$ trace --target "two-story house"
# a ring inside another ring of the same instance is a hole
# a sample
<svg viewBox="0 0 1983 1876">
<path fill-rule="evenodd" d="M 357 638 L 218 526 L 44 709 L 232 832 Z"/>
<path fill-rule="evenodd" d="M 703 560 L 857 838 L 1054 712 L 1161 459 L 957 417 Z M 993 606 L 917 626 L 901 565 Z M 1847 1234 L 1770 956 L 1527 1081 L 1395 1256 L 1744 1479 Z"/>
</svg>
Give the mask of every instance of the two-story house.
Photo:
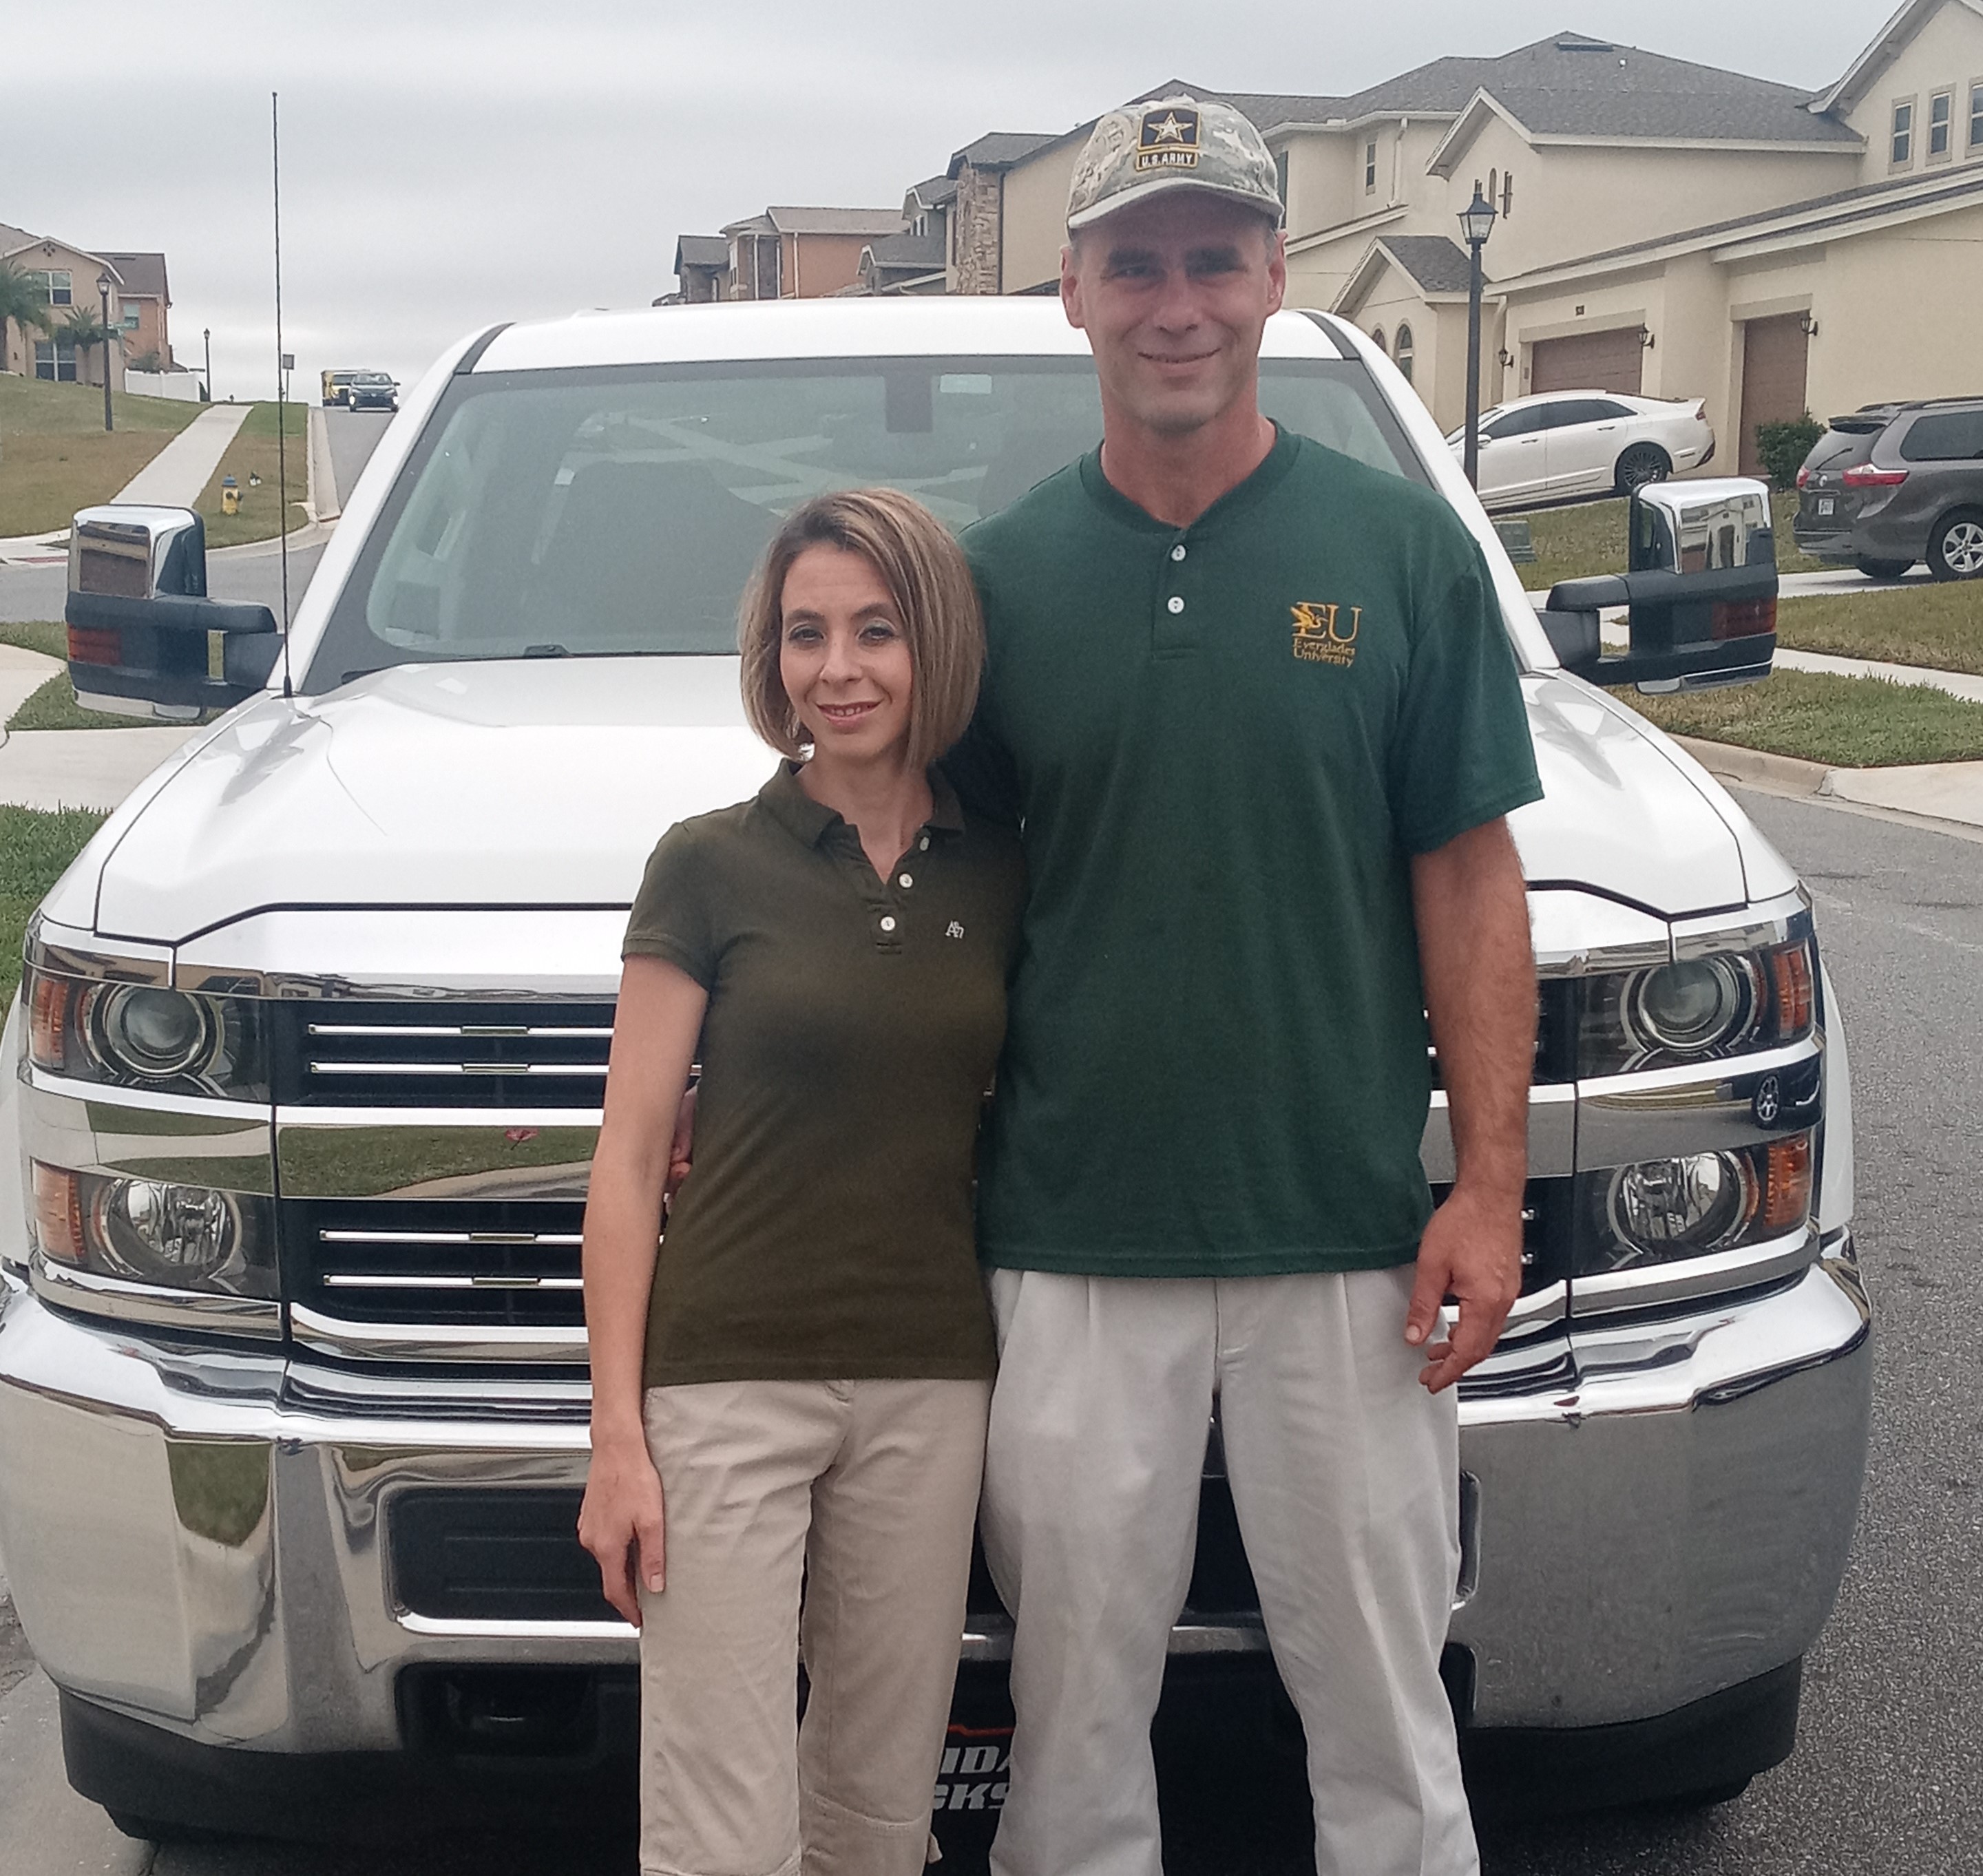
<svg viewBox="0 0 1983 1876">
<path fill-rule="evenodd" d="M 1181 91 L 1225 99 L 1253 119 L 1276 155 L 1286 206 L 1290 304 L 1333 309 L 1356 321 L 1400 364 L 1445 428 L 1463 421 L 1469 262 L 1456 219 L 1478 186 L 1499 211 L 1485 256 L 1483 402 L 1554 388 L 1596 388 L 1704 399 L 1725 446 L 1714 466 L 1753 465 L 1756 423 L 1882 398 L 1975 390 L 1973 312 L 1983 286 L 1983 0 L 1908 0 L 1838 84 L 1820 94 L 1567 31 L 1493 59 L 1442 59 L 1349 96 L 1239 93 L 1172 80 L 1134 102 Z M 989 250 L 952 291 L 1045 292 L 1058 276 L 1067 180 L 1092 122 L 1055 138 L 1031 139 L 998 168 L 996 224 L 978 221 L 961 186 L 953 239 L 961 249 Z"/>
<path fill-rule="evenodd" d="M 162 252 L 117 252 L 104 256 L 120 283 L 113 298 L 125 360 L 131 370 L 163 373 L 175 369 L 169 327 L 169 294 L 166 256 Z"/>
<path fill-rule="evenodd" d="M 728 246 L 727 291 L 724 297 L 740 299 L 824 297 L 842 292 L 858 283 L 863 250 L 870 242 L 904 232 L 905 218 L 897 209 L 773 206 L 762 213 L 726 226 L 721 232 Z"/>
<path fill-rule="evenodd" d="M 38 236 L 18 229 L 0 224 L 0 263 L 22 276 L 45 298 L 50 321 L 48 329 L 27 326 L 11 319 L 0 324 L 0 369 L 56 382 L 102 383 L 107 362 L 121 383 L 124 313 L 122 279 L 109 256 L 90 252 L 58 238 Z M 63 335 L 63 326 L 73 312 L 101 316 L 102 303 L 96 283 L 106 276 L 110 284 L 109 303 L 112 345 L 80 349 Z M 156 256 L 162 283 L 163 256 Z"/>
</svg>

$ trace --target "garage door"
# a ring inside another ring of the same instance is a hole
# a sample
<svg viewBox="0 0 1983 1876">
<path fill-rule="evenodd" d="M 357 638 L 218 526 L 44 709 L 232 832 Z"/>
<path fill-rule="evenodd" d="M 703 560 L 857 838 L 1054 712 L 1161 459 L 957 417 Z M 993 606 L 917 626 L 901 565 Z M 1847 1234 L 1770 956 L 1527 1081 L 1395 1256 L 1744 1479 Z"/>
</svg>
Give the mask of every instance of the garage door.
<svg viewBox="0 0 1983 1876">
<path fill-rule="evenodd" d="M 1531 349 L 1530 393 L 1576 390 L 1597 390 L 1636 396 L 1640 390 L 1643 352 L 1639 328 L 1634 326 L 1537 342 Z"/>
<path fill-rule="evenodd" d="M 1758 423 L 1798 420 L 1806 410 L 1808 336 L 1802 328 L 1805 315 L 1793 314 L 1745 322 L 1739 462 L 1740 473 L 1760 474 L 1763 468 L 1755 441 Z"/>
</svg>

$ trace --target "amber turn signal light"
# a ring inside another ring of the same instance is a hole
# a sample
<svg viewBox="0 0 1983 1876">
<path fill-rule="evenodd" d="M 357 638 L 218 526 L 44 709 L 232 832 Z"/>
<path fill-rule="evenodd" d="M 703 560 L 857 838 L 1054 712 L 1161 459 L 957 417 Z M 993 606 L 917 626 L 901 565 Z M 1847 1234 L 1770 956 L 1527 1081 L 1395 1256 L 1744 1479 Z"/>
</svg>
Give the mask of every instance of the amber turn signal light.
<svg viewBox="0 0 1983 1876">
<path fill-rule="evenodd" d="M 76 1172 L 32 1162 L 33 1212 L 38 1246 L 44 1256 L 79 1266 L 85 1259 L 80 1177 Z"/>
<path fill-rule="evenodd" d="M 1761 1225 L 1771 1232 L 1789 1230 L 1804 1223 L 1810 1214 L 1812 1197 L 1811 1135 L 1801 1133 L 1771 1142 L 1767 1149 Z"/>
</svg>

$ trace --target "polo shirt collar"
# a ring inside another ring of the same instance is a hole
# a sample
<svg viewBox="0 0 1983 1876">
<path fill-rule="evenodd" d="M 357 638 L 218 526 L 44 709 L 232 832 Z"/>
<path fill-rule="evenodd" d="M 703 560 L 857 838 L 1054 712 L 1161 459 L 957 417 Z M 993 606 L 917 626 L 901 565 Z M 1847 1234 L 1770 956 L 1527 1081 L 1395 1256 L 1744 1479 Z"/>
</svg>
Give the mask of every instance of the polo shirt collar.
<svg viewBox="0 0 1983 1876">
<path fill-rule="evenodd" d="M 773 819 L 807 847 L 816 847 L 831 830 L 848 826 L 838 813 L 810 797 L 798 781 L 800 763 L 784 760 L 760 792 L 757 800 Z M 941 769 L 931 767 L 928 777 L 932 794 L 932 811 L 926 825 L 930 830 L 960 834 L 965 829 L 962 809 L 955 791 Z"/>
<path fill-rule="evenodd" d="M 1204 531 L 1226 518 L 1245 512 L 1272 492 L 1292 467 L 1300 448 L 1300 439 L 1275 421 L 1275 442 L 1266 457 L 1246 479 L 1228 491 L 1185 529 L 1159 520 L 1113 487 L 1102 471 L 1099 446 L 1080 460 L 1078 470 L 1082 487 L 1093 503 L 1110 517 L 1139 532 L 1169 537 Z"/>
</svg>

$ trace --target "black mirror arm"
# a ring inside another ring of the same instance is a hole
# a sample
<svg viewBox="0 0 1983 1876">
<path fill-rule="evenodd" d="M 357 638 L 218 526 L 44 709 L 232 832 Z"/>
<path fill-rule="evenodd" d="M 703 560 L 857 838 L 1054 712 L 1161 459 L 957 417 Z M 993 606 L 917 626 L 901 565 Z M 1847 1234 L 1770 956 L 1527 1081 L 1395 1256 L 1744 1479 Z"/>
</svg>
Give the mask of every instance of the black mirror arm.
<svg viewBox="0 0 1983 1876">
<path fill-rule="evenodd" d="M 119 629 L 129 625 L 205 633 L 272 634 L 278 630 L 273 611 L 265 605 L 219 601 L 209 598 L 162 594 L 146 600 L 99 593 L 71 592 L 64 608 L 66 624 L 88 628 Z"/>
</svg>

